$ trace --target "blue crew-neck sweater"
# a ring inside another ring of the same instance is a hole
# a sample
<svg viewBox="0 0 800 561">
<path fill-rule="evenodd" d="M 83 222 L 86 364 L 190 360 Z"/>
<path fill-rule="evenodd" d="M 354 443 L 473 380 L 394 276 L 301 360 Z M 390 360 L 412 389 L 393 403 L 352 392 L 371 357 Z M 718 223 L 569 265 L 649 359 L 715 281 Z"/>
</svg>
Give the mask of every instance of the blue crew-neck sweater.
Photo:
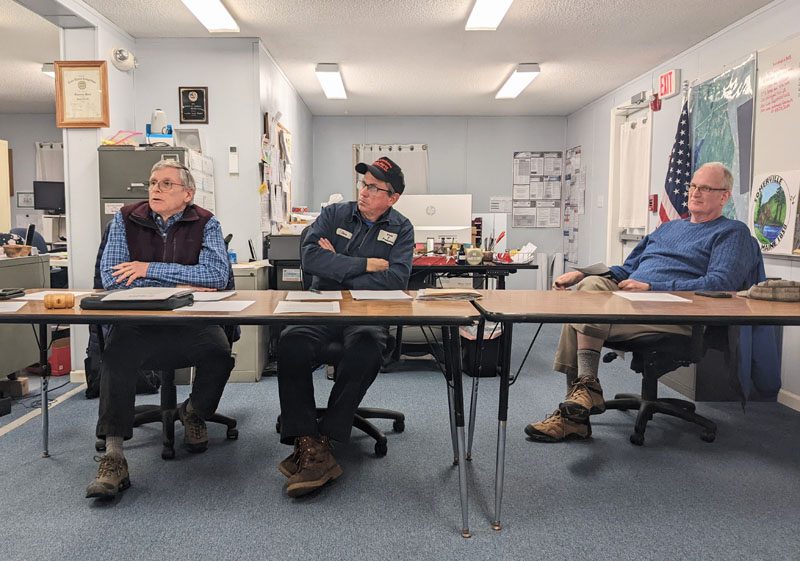
<svg viewBox="0 0 800 561">
<path fill-rule="evenodd" d="M 628 278 L 649 284 L 650 290 L 661 291 L 724 290 L 728 291 L 741 289 L 753 267 L 759 262 L 757 248 L 745 223 L 721 217 L 712 221 L 694 224 L 688 219 L 671 221 L 663 224 L 641 241 L 633 250 L 622 266 L 610 266 L 614 279 L 618 282 Z"/>
</svg>

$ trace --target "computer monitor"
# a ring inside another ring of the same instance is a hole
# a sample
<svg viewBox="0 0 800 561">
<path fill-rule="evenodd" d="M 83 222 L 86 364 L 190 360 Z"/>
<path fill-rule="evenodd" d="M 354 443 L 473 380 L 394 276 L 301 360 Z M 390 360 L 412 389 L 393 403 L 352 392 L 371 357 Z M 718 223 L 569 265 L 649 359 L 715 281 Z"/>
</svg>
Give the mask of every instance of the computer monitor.
<svg viewBox="0 0 800 561">
<path fill-rule="evenodd" d="M 65 186 L 64 182 L 50 181 L 33 181 L 34 204 L 34 208 L 40 210 L 44 210 L 51 214 L 65 214 Z"/>
<path fill-rule="evenodd" d="M 441 194 L 411 195 L 401 195 L 393 207 L 411 221 L 415 232 L 415 242 L 419 243 L 426 242 L 427 238 L 432 237 L 437 244 L 444 239 L 449 242 L 462 243 L 471 243 L 472 239 L 472 194 Z"/>
</svg>

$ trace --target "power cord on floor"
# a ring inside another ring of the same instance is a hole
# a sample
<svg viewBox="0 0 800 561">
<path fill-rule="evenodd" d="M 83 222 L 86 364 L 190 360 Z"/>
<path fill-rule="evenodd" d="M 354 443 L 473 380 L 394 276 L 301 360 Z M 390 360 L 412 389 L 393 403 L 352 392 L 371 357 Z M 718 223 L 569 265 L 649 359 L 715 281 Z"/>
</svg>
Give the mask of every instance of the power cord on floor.
<svg viewBox="0 0 800 561">
<path fill-rule="evenodd" d="M 33 395 L 29 395 L 17 397 L 12 398 L 12 401 L 16 402 L 23 406 L 23 408 L 30 409 L 36 409 L 41 407 L 41 400 L 38 400 L 25 403 L 21 400 L 32 400 L 41 397 L 41 392 Z M 56 387 L 49 389 L 48 392 L 52 392 L 57 390 L 71 383 L 72 382 L 68 381 Z M 57 398 L 50 398 L 48 401 L 48 405 L 57 399 Z"/>
</svg>

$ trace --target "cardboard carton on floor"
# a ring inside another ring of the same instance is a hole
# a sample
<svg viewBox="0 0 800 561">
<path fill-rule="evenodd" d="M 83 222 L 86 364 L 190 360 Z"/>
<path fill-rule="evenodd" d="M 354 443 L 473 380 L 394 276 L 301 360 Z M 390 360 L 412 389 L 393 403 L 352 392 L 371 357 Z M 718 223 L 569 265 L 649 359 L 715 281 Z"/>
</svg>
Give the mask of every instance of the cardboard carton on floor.
<svg viewBox="0 0 800 561">
<path fill-rule="evenodd" d="M 28 377 L 19 377 L 19 378 L 12 380 L 5 379 L 0 381 L 0 392 L 3 396 L 10 397 L 23 397 L 29 392 Z"/>
</svg>

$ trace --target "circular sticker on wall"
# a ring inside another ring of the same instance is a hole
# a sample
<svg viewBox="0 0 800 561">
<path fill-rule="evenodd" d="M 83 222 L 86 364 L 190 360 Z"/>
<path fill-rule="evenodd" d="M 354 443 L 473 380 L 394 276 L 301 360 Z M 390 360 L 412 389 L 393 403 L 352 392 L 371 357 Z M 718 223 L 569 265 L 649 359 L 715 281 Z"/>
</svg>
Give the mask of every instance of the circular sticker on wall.
<svg viewBox="0 0 800 561">
<path fill-rule="evenodd" d="M 779 245 L 785 234 L 788 226 L 788 185 L 784 178 L 776 173 L 767 176 L 759 185 L 753 197 L 753 209 L 752 224 L 754 234 L 762 246 L 762 251 L 769 251 Z"/>
</svg>

